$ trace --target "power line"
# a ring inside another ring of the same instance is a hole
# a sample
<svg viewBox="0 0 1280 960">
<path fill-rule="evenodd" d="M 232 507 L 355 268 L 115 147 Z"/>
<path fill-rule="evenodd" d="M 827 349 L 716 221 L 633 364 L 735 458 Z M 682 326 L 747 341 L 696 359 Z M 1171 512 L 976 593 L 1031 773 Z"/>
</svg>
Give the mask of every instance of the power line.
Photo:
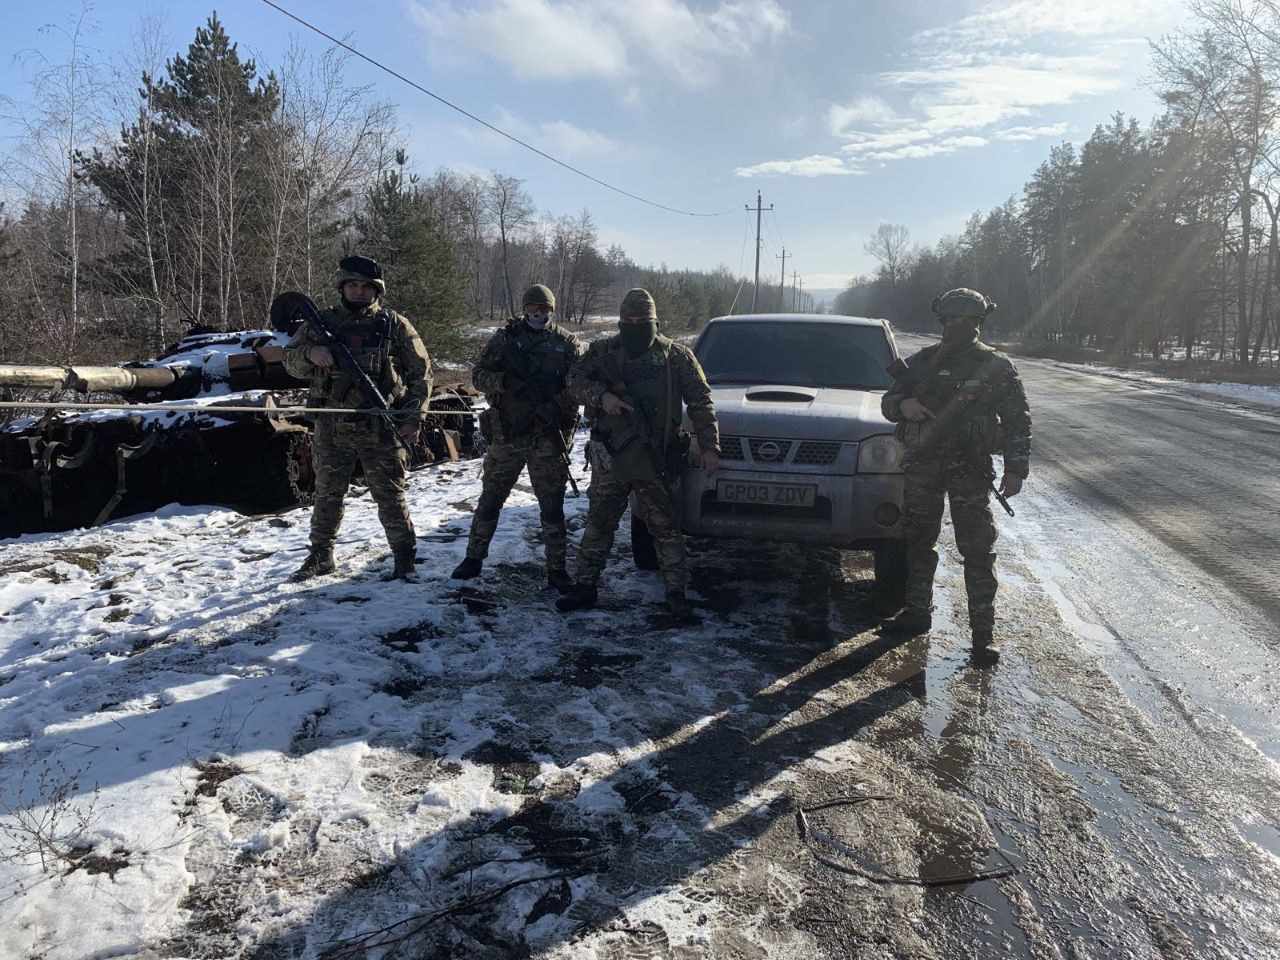
<svg viewBox="0 0 1280 960">
<path fill-rule="evenodd" d="M 494 125 L 412 80 L 379 61 L 365 54 L 299 16 L 287 10 L 271 0 L 261 0 L 265 4 L 343 49 L 495 133 L 517 144 L 573 173 L 619 194 L 650 206 L 675 214 L 696 217 L 715 217 L 722 216 L 733 211 L 705 212 L 695 212 L 668 206 L 627 191 L 590 174 L 542 150 L 522 139 Z"/>
</svg>

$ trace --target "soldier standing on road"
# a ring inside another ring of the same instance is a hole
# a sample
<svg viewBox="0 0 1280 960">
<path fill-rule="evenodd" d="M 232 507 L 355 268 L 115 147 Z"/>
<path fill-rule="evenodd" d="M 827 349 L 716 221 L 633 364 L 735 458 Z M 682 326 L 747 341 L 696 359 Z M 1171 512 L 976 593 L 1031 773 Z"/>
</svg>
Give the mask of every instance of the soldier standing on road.
<svg viewBox="0 0 1280 960">
<path fill-rule="evenodd" d="M 710 474 L 720 467 L 718 429 L 710 389 L 698 360 L 688 348 L 658 334 L 655 301 L 645 289 L 629 290 L 620 307 L 619 334 L 594 343 L 567 378 L 570 392 L 585 405 L 592 422 L 590 503 L 584 536 L 578 554 L 575 587 L 556 603 L 561 612 L 592 607 L 597 602 L 598 586 L 617 527 L 632 493 L 655 540 L 670 613 L 683 620 L 692 615 L 685 593 L 687 575 L 684 539 L 677 522 L 671 488 L 688 455 L 689 438 L 682 428 L 682 400 L 697 436 L 700 466 Z"/>
<path fill-rule="evenodd" d="M 996 660 L 1000 653 L 994 639 L 994 601 L 998 586 L 993 549 L 997 533 L 988 498 L 994 478 L 991 455 L 1003 448 L 1004 470 L 999 492 L 1009 498 L 1018 494 L 1029 471 L 1031 421 L 1024 389 L 1011 360 L 980 341 L 981 323 L 997 306 L 975 290 L 957 288 L 934 299 L 933 309 L 943 327 L 942 343 L 921 350 L 907 362 L 909 373 L 898 378 L 882 399 L 883 416 L 898 424 L 896 435 L 905 448 L 905 528 L 909 567 L 904 609 L 885 626 L 887 631 L 908 635 L 924 634 L 932 627 L 932 594 L 944 500 L 949 497 L 957 547 L 963 558 L 974 658 Z"/>
<path fill-rule="evenodd" d="M 292 579 L 298 582 L 335 571 L 333 548 L 344 510 L 343 502 L 355 464 L 359 460 L 394 557 L 394 569 L 386 579 L 413 578 L 416 538 L 405 497 L 408 461 L 404 448 L 380 419 L 365 414 L 319 416 L 313 438 L 315 499 L 311 522 L 310 553 Z M 341 302 L 322 315 L 396 411 L 399 436 L 408 444 L 416 438 L 431 391 L 430 359 L 420 337 L 408 319 L 381 304 L 386 288 L 378 263 L 364 256 L 343 257 L 335 278 Z M 284 363 L 290 375 L 310 381 L 309 405 L 320 407 L 363 408 L 370 404 L 353 378 L 338 367 L 330 350 L 315 340 L 309 326 L 303 325 L 285 348 Z"/>
<path fill-rule="evenodd" d="M 491 408 L 482 417 L 482 431 L 489 445 L 483 464 L 483 489 L 472 522 L 465 560 L 452 572 L 453 579 L 471 579 L 480 574 L 504 504 L 522 470 L 527 466 L 540 512 L 548 584 L 564 594 L 573 585 L 566 570 L 567 534 L 563 506 L 569 471 L 569 448 L 577 419 L 578 403 L 565 389 L 565 377 L 583 352 L 578 338 L 551 319 L 556 300 L 550 288 L 540 284 L 530 287 L 523 297 L 523 317 L 513 319 L 490 339 L 473 371 L 473 383 L 486 397 Z"/>
</svg>

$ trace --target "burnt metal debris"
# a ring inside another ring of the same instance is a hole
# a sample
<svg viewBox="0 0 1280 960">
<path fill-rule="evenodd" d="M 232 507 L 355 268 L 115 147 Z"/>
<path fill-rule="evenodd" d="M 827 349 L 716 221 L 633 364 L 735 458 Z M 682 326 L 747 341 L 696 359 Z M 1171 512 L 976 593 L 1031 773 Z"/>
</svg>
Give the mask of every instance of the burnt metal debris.
<svg viewBox="0 0 1280 960">
<path fill-rule="evenodd" d="M 290 376 L 283 366 L 283 348 L 293 331 L 285 329 L 191 334 L 155 359 L 118 366 L 45 366 L 0 364 L 0 401 L 98 401 L 125 408 L 80 411 L 50 409 L 0 423 L 0 537 L 97 525 L 113 518 L 149 511 L 170 503 L 189 504 L 218 503 L 249 512 L 271 512 L 310 502 L 314 486 L 311 457 L 312 413 L 301 412 L 306 384 Z M 426 423 L 412 451 L 412 466 L 474 455 L 477 433 L 471 412 L 474 396 L 468 388 L 441 388 L 433 394 Z M 226 407 L 261 409 L 261 414 L 228 411 Z"/>
</svg>

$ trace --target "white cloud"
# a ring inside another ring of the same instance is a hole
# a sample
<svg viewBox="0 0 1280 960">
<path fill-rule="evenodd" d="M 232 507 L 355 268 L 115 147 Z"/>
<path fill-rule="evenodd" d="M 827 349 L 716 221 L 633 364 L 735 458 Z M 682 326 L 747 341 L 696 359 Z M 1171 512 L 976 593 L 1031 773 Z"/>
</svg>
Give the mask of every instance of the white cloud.
<svg viewBox="0 0 1280 960">
<path fill-rule="evenodd" d="M 865 95 L 846 105 L 833 104 L 828 111 L 828 125 L 831 132 L 838 137 L 842 135 L 855 125 L 883 126 L 901 122 L 902 119 L 886 101 L 875 95 Z"/>
<path fill-rule="evenodd" d="M 812 155 L 808 157 L 792 160 L 773 160 L 735 169 L 734 174 L 739 177 L 750 177 L 774 175 L 785 175 L 807 177 L 860 175 L 863 171 L 847 165 L 840 158 L 826 155 Z"/>
<path fill-rule="evenodd" d="M 883 73 L 876 79 L 881 91 L 828 107 L 828 129 L 843 142 L 841 152 L 857 161 L 890 161 L 928 157 L 984 145 L 993 140 L 1011 142 L 1063 135 L 1066 124 L 1041 122 L 1041 111 L 1111 92 L 1132 83 L 1133 42 L 1144 34 L 1174 25 L 1181 6 L 1173 0 L 1128 0 L 1124 5 L 1108 0 L 1001 0 L 953 23 L 918 33 L 911 41 L 912 59 L 921 65 Z"/>
<path fill-rule="evenodd" d="M 682 0 L 631 0 L 604 4 L 583 0 L 485 0 L 477 4 L 451 2 L 429 5 L 421 0 L 411 0 L 410 11 L 415 20 L 446 49 L 469 48 L 499 60 L 523 78 L 624 77 L 651 63 L 692 86 L 708 81 L 725 59 L 737 59 L 790 30 L 789 16 L 777 0 L 722 0 L 712 11 L 698 11 Z"/>
<path fill-rule="evenodd" d="M 1044 138 L 1060 137 L 1067 132 L 1068 125 L 1065 121 L 1051 124 L 1036 126 L 1018 126 L 1006 128 L 995 132 L 992 136 L 996 140 L 1008 142 L 1021 142 Z"/>
</svg>

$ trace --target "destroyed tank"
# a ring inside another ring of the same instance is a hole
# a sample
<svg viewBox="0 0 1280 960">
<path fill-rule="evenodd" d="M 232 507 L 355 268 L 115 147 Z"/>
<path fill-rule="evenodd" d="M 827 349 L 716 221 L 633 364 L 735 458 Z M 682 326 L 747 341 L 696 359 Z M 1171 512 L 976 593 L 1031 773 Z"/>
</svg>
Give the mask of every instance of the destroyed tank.
<svg viewBox="0 0 1280 960">
<path fill-rule="evenodd" d="M 0 401 L 90 403 L 121 409 L 41 410 L 0 423 L 0 537 L 99 525 L 110 519 L 152 510 L 167 504 L 221 504 L 252 513 L 272 512 L 311 502 L 314 485 L 311 456 L 312 419 L 303 412 L 271 413 L 282 406 L 295 411 L 305 403 L 305 383 L 292 377 L 283 367 L 283 350 L 292 329 L 189 334 L 156 359 L 118 366 L 44 366 L 0 364 Z M 429 416 L 413 454 L 413 466 L 471 455 L 476 426 L 471 416 Z M 439 389 L 432 395 L 432 410 L 471 411 L 471 395 L 463 389 Z M 226 411 L 226 407 L 260 409 L 262 413 Z"/>
</svg>

